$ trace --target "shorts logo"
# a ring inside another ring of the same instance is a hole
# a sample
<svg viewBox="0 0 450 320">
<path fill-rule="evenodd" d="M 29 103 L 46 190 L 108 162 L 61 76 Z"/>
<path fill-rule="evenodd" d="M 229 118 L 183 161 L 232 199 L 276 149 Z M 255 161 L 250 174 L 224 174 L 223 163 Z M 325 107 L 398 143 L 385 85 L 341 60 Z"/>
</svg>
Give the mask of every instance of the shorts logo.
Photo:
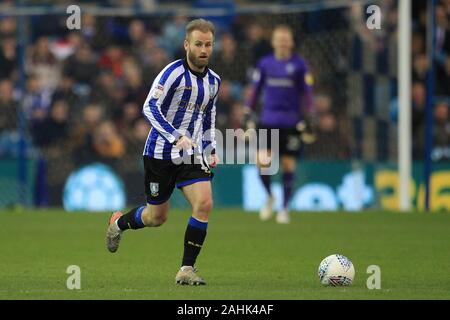
<svg viewBox="0 0 450 320">
<path fill-rule="evenodd" d="M 152 97 L 153 98 L 157 99 L 163 94 L 164 88 L 163 86 L 158 84 L 157 86 L 153 88 Z"/>
<path fill-rule="evenodd" d="M 150 186 L 151 196 L 156 197 L 159 195 L 159 183 L 150 182 Z"/>
</svg>

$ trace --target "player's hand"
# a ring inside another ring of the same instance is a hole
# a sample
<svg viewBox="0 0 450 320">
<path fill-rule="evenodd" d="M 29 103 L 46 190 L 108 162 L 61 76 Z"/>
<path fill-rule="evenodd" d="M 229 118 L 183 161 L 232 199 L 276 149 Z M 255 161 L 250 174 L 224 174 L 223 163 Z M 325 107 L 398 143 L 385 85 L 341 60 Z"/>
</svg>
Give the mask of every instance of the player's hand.
<svg viewBox="0 0 450 320">
<path fill-rule="evenodd" d="M 193 147 L 197 147 L 197 145 L 194 141 L 189 138 L 185 136 L 181 136 L 177 141 L 175 146 L 180 150 L 189 150 L 193 148 Z"/>
<path fill-rule="evenodd" d="M 209 165 L 211 168 L 215 168 L 218 164 L 220 160 L 217 154 L 211 154 L 208 158 Z"/>
<path fill-rule="evenodd" d="M 306 144 L 310 144 L 314 143 L 317 139 L 317 125 L 318 121 L 316 116 L 314 115 L 307 115 L 304 120 L 300 121 L 297 125 L 296 127 L 300 134 L 302 142 Z"/>
<path fill-rule="evenodd" d="M 245 106 L 243 112 L 243 120 L 244 128 L 245 130 L 252 129 L 256 129 L 256 127 L 257 121 L 256 116 L 252 110 L 249 107 Z"/>
</svg>

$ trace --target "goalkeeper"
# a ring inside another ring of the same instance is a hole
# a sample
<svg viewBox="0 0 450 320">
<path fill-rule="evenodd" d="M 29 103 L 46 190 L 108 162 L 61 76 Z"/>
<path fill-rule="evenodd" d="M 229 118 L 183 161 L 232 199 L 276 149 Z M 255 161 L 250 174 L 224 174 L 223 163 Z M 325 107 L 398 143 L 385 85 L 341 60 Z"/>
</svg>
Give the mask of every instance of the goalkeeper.
<svg viewBox="0 0 450 320">
<path fill-rule="evenodd" d="M 270 137 L 271 129 L 279 129 L 279 145 L 283 185 L 283 203 L 282 208 L 277 214 L 276 219 L 277 223 L 290 223 L 290 218 L 288 208 L 288 204 L 292 193 L 297 156 L 299 155 L 302 142 L 309 143 L 315 141 L 314 128 L 314 116 L 312 100 L 312 88 L 313 80 L 304 60 L 293 52 L 294 48 L 294 38 L 292 29 L 285 25 L 279 25 L 274 28 L 271 41 L 274 53 L 261 58 L 253 75 L 253 89 L 245 110 L 247 129 L 256 127 L 254 110 L 262 92 L 263 98 L 261 112 L 257 129 L 268 129 L 268 137 Z M 267 201 L 260 211 L 260 218 L 264 221 L 269 220 L 273 215 L 272 208 L 275 201 L 270 188 L 271 180 L 271 175 L 262 175 L 260 169 L 260 176 L 263 184 L 268 194 Z M 258 153 L 257 164 L 259 168 L 270 163 L 271 155 L 270 138 L 268 138 L 267 147 L 261 146 L 258 138 Z"/>
</svg>

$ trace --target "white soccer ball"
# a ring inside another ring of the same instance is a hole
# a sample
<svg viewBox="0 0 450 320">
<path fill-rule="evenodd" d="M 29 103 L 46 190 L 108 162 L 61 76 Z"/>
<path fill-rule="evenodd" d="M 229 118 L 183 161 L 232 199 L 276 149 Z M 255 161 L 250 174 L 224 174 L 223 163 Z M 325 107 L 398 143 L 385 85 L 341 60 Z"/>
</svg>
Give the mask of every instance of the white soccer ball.
<svg viewBox="0 0 450 320">
<path fill-rule="evenodd" d="M 351 261 L 346 257 L 342 255 L 338 254 L 334 254 L 324 258 L 320 264 L 318 269 L 318 273 L 320 280 L 323 285 L 330 286 L 347 286 L 351 284 L 354 278 L 355 274 L 355 270 L 353 265 Z"/>
</svg>

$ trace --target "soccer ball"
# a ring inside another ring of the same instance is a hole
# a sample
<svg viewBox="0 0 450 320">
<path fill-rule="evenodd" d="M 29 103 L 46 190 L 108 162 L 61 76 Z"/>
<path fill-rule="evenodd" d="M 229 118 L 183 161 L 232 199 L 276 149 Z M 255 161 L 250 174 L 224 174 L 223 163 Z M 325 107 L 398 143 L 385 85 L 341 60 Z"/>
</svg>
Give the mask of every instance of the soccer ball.
<svg viewBox="0 0 450 320">
<path fill-rule="evenodd" d="M 354 266 L 350 260 L 346 257 L 342 255 L 338 254 L 335 254 L 325 257 L 320 264 L 318 269 L 318 273 L 320 280 L 323 285 L 330 286 L 347 286 L 351 284 L 354 278 L 355 272 Z"/>
</svg>

